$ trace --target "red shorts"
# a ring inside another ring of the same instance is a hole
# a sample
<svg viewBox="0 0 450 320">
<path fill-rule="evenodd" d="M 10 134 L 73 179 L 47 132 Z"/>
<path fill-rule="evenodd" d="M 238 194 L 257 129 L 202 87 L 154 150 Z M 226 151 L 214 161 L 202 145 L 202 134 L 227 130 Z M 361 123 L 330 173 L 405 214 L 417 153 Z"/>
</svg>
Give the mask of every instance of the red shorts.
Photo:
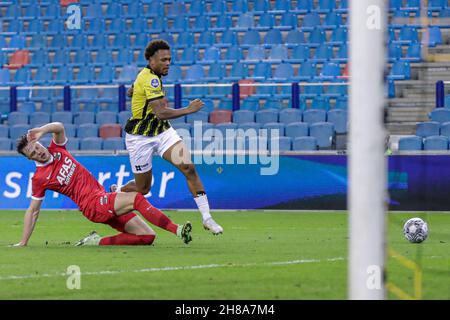
<svg viewBox="0 0 450 320">
<path fill-rule="evenodd" d="M 95 196 L 93 196 L 88 205 L 83 211 L 83 215 L 91 221 L 97 223 L 101 223 L 109 225 L 113 228 L 121 232 L 124 232 L 125 224 L 137 215 L 134 213 L 129 213 L 118 216 L 115 212 L 114 208 L 114 204 L 117 193 L 108 193 L 104 192 Z"/>
</svg>

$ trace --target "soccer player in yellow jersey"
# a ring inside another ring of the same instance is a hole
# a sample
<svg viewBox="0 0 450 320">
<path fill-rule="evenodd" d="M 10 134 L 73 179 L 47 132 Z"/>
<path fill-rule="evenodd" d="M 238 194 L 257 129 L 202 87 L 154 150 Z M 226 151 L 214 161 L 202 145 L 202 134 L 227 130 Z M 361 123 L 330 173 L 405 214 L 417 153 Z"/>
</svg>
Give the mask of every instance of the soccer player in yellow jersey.
<svg viewBox="0 0 450 320">
<path fill-rule="evenodd" d="M 131 166 L 135 179 L 129 182 L 118 190 L 116 185 L 112 187 L 112 191 L 133 192 L 139 192 L 145 195 L 150 191 L 152 179 L 152 154 L 157 154 L 178 168 L 186 178 L 188 186 L 201 213 L 204 227 L 215 235 L 223 232 L 223 228 L 214 221 L 211 215 L 208 201 L 204 187 L 197 173 L 195 166 L 192 162 L 190 153 L 177 133 L 171 126 L 168 120 L 194 113 L 201 109 L 205 103 L 198 99 L 191 101 L 187 107 L 179 109 L 169 108 L 163 87 L 161 77 L 168 74 L 171 61 L 171 54 L 169 44 L 162 40 L 152 40 L 145 49 L 145 57 L 149 64 L 139 73 L 131 89 L 128 93 L 132 98 L 132 116 L 125 125 L 126 139 L 126 147 L 129 153 Z"/>
</svg>

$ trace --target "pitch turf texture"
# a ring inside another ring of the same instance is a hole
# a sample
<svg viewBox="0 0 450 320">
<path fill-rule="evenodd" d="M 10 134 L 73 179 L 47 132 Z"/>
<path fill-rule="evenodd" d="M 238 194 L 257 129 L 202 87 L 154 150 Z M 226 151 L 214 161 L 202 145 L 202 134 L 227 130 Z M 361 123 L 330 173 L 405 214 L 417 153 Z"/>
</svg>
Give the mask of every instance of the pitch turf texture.
<svg viewBox="0 0 450 320">
<path fill-rule="evenodd" d="M 153 246 L 75 247 L 70 245 L 93 229 L 104 235 L 113 235 L 115 231 L 106 226 L 89 222 L 78 211 L 42 211 L 28 248 L 12 248 L 7 245 L 20 241 L 24 211 L 0 211 L 0 299 L 346 299 L 348 252 L 347 214 L 343 212 L 317 212 L 247 211 L 215 212 L 214 217 L 224 226 L 225 234 L 216 237 L 203 230 L 198 212 L 165 211 L 177 224 L 189 220 L 193 222 L 193 242 L 186 246 L 181 240 L 161 229 L 156 229 L 157 238 Z M 389 215 L 388 243 L 390 248 L 418 265 L 422 271 L 422 299 L 450 299 L 450 213 L 396 213 Z M 403 266 L 398 258 L 389 257 L 387 268 L 389 281 L 412 297 L 416 293 L 414 285 L 414 271 Z M 410 244 L 404 238 L 402 232 L 403 221 L 418 215 L 428 222 L 430 230 L 429 238 L 423 244 Z M 81 289 L 67 289 L 67 268 L 72 265 L 79 266 L 81 273 Z M 400 299 L 395 294 L 389 293 L 389 299 Z"/>
</svg>

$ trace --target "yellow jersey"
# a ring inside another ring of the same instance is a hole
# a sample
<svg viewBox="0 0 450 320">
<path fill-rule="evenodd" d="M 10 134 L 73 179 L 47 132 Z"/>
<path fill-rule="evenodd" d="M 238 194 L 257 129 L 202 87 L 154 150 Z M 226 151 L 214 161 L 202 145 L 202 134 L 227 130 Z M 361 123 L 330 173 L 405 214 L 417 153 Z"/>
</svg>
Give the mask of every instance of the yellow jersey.
<svg viewBox="0 0 450 320">
<path fill-rule="evenodd" d="M 149 105 L 152 101 L 164 98 L 165 94 L 162 83 L 161 78 L 152 71 L 149 66 L 148 66 L 141 70 L 136 79 L 133 86 L 132 105 L 132 117 L 127 122 L 125 126 L 125 132 L 136 135 L 155 136 L 170 128 L 170 123 L 166 120 L 162 120 L 158 119 Z"/>
</svg>

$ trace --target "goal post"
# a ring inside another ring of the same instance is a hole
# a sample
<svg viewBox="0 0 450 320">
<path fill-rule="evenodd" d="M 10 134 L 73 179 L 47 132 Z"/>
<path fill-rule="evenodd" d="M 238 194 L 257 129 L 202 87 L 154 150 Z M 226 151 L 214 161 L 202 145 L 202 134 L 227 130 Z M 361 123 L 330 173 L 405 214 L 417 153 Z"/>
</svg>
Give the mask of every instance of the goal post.
<svg viewBox="0 0 450 320">
<path fill-rule="evenodd" d="M 348 198 L 349 216 L 349 239 L 348 299 L 365 299 L 372 300 L 385 299 L 385 287 L 384 283 L 386 234 L 387 168 L 386 159 L 384 154 L 386 133 L 384 122 L 384 111 L 386 95 L 385 76 L 387 54 L 385 41 L 387 33 L 387 0 L 350 0 L 349 7 L 350 29 L 350 41 L 349 64 L 350 73 L 349 138 L 349 194 Z"/>
</svg>

